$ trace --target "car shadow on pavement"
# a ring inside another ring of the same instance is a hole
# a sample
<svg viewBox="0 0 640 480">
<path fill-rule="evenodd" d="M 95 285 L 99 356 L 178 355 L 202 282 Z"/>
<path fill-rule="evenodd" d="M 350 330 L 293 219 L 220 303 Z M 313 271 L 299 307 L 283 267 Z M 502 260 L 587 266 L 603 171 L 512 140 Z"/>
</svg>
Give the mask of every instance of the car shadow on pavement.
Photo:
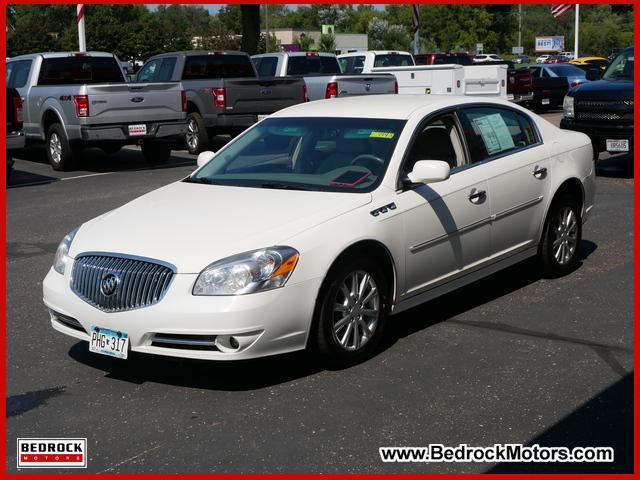
<svg viewBox="0 0 640 480">
<path fill-rule="evenodd" d="M 137 384 L 151 382 L 193 388 L 217 390 L 246 391 L 268 387 L 315 374 L 326 369 L 311 353 L 303 351 L 250 360 L 213 362 L 142 354 L 131 352 L 129 359 L 125 361 L 91 353 L 86 342 L 79 342 L 70 347 L 69 356 L 74 360 L 96 369 L 106 372 L 106 377 Z M 391 322 L 382 349 L 387 350 L 399 339 L 438 323 L 448 320 L 466 311 L 511 293 L 542 278 L 534 261 L 525 261 L 481 280 L 492 285 L 491 289 L 479 288 L 477 282 L 397 315 L 397 321 Z M 579 262 L 575 268 L 579 268 L 584 260 L 597 249 L 596 243 L 583 239 L 581 246 Z"/>
<path fill-rule="evenodd" d="M 6 187 L 7 189 L 16 188 L 27 186 L 42 185 L 59 181 L 61 179 L 54 177 L 20 170 L 14 168 L 7 182 Z"/>
<path fill-rule="evenodd" d="M 633 155 L 629 154 L 622 154 L 620 155 L 615 155 L 599 159 L 596 163 L 596 175 L 599 177 L 603 177 L 624 178 L 629 179 L 634 178 L 634 168 Z"/>
<path fill-rule="evenodd" d="M 614 448 L 614 462 L 562 463 L 540 462 L 512 463 L 501 463 L 491 469 L 486 473 L 516 474 L 529 473 L 583 473 L 603 474 L 608 473 L 632 473 L 634 444 L 633 429 L 633 373 L 628 373 L 615 383 L 596 395 L 582 406 L 527 443 L 528 446 L 538 445 L 546 447 L 565 447 L 569 448 L 590 446 L 609 447 Z"/>
</svg>

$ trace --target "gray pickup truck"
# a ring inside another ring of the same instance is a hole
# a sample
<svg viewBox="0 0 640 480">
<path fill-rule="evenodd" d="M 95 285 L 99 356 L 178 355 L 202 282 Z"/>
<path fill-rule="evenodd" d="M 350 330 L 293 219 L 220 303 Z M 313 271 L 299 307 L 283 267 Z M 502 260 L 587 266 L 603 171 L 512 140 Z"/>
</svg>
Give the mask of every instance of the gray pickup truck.
<svg viewBox="0 0 640 480">
<path fill-rule="evenodd" d="M 143 154 L 148 161 L 156 163 L 165 161 L 170 157 L 172 142 L 180 141 L 186 131 L 186 98 L 181 86 L 174 83 L 153 83 L 145 85 L 126 83 L 119 61 L 113 54 L 100 52 L 31 54 L 12 58 L 7 62 L 7 86 L 17 89 L 23 99 L 24 128 L 27 142 L 45 141 L 48 160 L 55 170 L 67 170 L 75 167 L 81 148 L 98 147 L 109 153 L 117 152 L 123 145 L 141 143 Z"/>
<path fill-rule="evenodd" d="M 281 109 L 307 100 L 306 87 L 303 79 L 299 77 L 285 78 L 258 78 L 247 53 L 236 51 L 187 51 L 161 54 L 150 58 L 138 72 L 137 81 L 142 83 L 146 82 L 163 81 L 181 82 L 187 94 L 187 132 L 185 136 L 185 143 L 189 153 L 196 154 L 209 149 L 211 137 L 216 134 L 237 134 L 264 117 Z"/>
<path fill-rule="evenodd" d="M 256 55 L 251 57 L 259 76 L 276 77 L 303 76 L 307 87 L 309 100 L 315 100 L 328 99 L 338 97 L 375 94 L 390 94 L 397 93 L 397 86 L 395 76 L 388 74 L 349 75 L 343 74 L 336 56 L 330 53 L 312 52 L 281 52 Z"/>
</svg>

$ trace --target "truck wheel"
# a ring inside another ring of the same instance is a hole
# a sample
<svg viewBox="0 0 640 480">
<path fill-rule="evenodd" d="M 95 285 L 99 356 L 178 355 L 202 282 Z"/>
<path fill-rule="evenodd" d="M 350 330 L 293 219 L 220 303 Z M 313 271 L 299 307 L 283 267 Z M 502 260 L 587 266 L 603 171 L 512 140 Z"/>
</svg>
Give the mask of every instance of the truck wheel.
<svg viewBox="0 0 640 480">
<path fill-rule="evenodd" d="M 208 133 L 202 117 L 199 113 L 193 112 L 187 115 L 187 131 L 185 135 L 185 144 L 189 153 L 196 155 L 208 149 L 209 149 L 210 141 Z"/>
<path fill-rule="evenodd" d="M 161 164 L 166 162 L 169 160 L 171 153 L 171 146 L 169 143 L 154 141 L 145 140 L 142 144 L 141 148 L 143 156 L 148 163 L 155 164 Z"/>
<path fill-rule="evenodd" d="M 553 201 L 546 218 L 541 242 L 538 251 L 538 259 L 546 276 L 557 277 L 567 274 L 573 270 L 578 260 L 578 253 L 582 236 L 581 204 L 573 195 L 564 194 Z"/>
<path fill-rule="evenodd" d="M 71 146 L 60 123 L 55 123 L 49 127 L 46 138 L 46 152 L 49 162 L 54 170 L 61 171 L 71 170 L 75 167 L 79 153 L 79 148 Z"/>
</svg>

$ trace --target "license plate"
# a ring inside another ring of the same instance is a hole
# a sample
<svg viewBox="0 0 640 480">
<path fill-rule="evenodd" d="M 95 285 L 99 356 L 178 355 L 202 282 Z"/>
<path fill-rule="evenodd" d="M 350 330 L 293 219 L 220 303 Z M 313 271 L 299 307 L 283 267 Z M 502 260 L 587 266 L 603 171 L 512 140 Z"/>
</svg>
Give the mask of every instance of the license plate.
<svg viewBox="0 0 640 480">
<path fill-rule="evenodd" d="M 629 152 L 629 140 L 625 139 L 615 140 L 617 139 L 606 139 L 606 150 L 612 152 Z"/>
<path fill-rule="evenodd" d="M 507 94 L 507 100 L 512 101 L 514 100 L 514 95 L 512 94 Z"/>
<path fill-rule="evenodd" d="M 97 353 L 123 359 L 127 359 L 129 339 L 127 333 L 118 331 L 118 332 L 108 329 L 100 327 L 92 326 L 90 340 L 89 348 L 91 352 Z"/>
<path fill-rule="evenodd" d="M 550 100 L 548 99 L 542 99 L 541 102 L 542 105 L 548 105 L 550 104 Z"/>
<path fill-rule="evenodd" d="M 135 125 L 129 125 L 128 128 L 129 135 L 131 136 L 146 135 L 147 133 L 147 128 L 146 124 L 137 124 Z"/>
<path fill-rule="evenodd" d="M 257 115 L 257 120 L 258 122 L 263 120 L 269 117 L 269 115 Z"/>
</svg>

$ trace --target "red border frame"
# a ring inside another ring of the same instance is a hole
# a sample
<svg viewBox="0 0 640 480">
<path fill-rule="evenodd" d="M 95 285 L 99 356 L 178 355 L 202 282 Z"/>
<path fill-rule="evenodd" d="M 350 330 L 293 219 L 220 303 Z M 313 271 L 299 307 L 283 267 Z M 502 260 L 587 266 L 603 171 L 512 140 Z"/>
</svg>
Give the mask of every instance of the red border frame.
<svg viewBox="0 0 640 480">
<path fill-rule="evenodd" d="M 514 478 L 542 478 L 546 479 L 558 477 L 577 480 L 594 479 L 622 478 L 626 479 L 639 478 L 638 474 L 640 442 L 640 412 L 638 408 L 638 399 L 640 395 L 640 386 L 638 381 L 634 381 L 634 473 L 626 474 L 441 474 L 329 474 L 331 478 L 347 477 L 351 479 L 375 477 L 376 479 L 419 478 L 437 478 L 443 480 L 464 478 L 500 478 L 504 480 Z M 4 374 L 0 383 L 0 391 L 4 399 L 6 396 L 6 221 L 6 178 L 0 178 L 2 185 L 1 205 L 2 209 L 2 220 L 0 227 L 2 265 L 0 273 L 0 289 L 2 293 L 0 300 L 2 324 L 5 325 L 5 330 L 0 336 L 0 369 Z M 202 479 L 208 478 L 241 480 L 247 477 L 256 478 L 268 478 L 273 480 L 308 479 L 317 479 L 319 474 L 247 474 L 171 474 L 177 478 Z M 490 2 L 479 0 L 448 1 L 442 0 L 419 0 L 415 2 L 397 2 L 381 0 L 358 1 L 351 3 L 374 4 L 403 3 L 438 4 L 458 3 L 475 4 L 551 4 L 559 2 L 552 0 L 523 0 L 519 2 L 508 0 L 494 0 Z M 636 261 L 636 253 L 640 244 L 640 229 L 637 224 L 640 187 L 637 180 L 634 183 L 634 280 L 636 279 L 640 268 Z M 635 130 L 640 112 L 639 99 L 639 89 L 634 89 L 634 180 L 638 167 L 640 149 L 638 134 Z M 632 0 L 584 0 L 566 3 L 595 4 L 634 4 L 634 28 L 638 26 L 640 17 L 638 5 Z M 0 459 L 6 459 L 7 448 L 6 439 L 6 401 L 3 401 L 0 413 L 0 427 L 5 433 L 0 440 Z M 53 474 L 7 473 L 5 464 L 0 473 L 0 478 L 20 479 L 45 478 Z M 169 474 L 142 474 L 101 474 L 100 479 L 113 479 L 126 477 L 163 478 Z M 68 4 L 77 3 L 71 0 L 56 0 L 49 2 L 34 0 L 15 0 L 11 4 L 40 4 L 45 3 Z M 134 4 L 150 4 L 151 2 L 140 0 L 114 0 L 110 2 L 99 0 L 87 4 Z M 634 371 L 640 363 L 635 351 L 640 342 L 640 328 L 634 328 Z M 266 3 L 273 4 L 290 3 L 274 0 L 231 0 L 225 3 Z M 7 0 L 0 0 L 2 5 L 2 15 L 0 19 L 0 28 L 6 31 L 6 12 Z M 80 479 L 95 478 L 95 474 L 78 474 L 70 472 L 61 474 Z M 337 3 L 332 0 L 311 0 L 306 3 L 330 4 Z M 0 48 L 6 52 L 6 34 L 0 37 Z M 640 309 L 637 300 L 634 304 L 634 325 Z M 0 94 L 0 111 L 5 109 L 6 98 Z M 191 0 L 190 4 L 211 4 L 202 0 Z M 638 78 L 640 67 L 636 63 L 633 75 Z M 5 130 L 0 130 L 0 138 L 4 144 L 6 135 Z M 639 296 L 637 283 L 634 281 L 634 298 Z M 182 3 L 172 1 L 160 0 L 158 4 Z M 634 35 L 634 45 L 637 49 L 640 42 Z M 5 68 L 1 75 L 5 76 Z M 0 169 L 5 174 L 5 169 Z"/>
</svg>

